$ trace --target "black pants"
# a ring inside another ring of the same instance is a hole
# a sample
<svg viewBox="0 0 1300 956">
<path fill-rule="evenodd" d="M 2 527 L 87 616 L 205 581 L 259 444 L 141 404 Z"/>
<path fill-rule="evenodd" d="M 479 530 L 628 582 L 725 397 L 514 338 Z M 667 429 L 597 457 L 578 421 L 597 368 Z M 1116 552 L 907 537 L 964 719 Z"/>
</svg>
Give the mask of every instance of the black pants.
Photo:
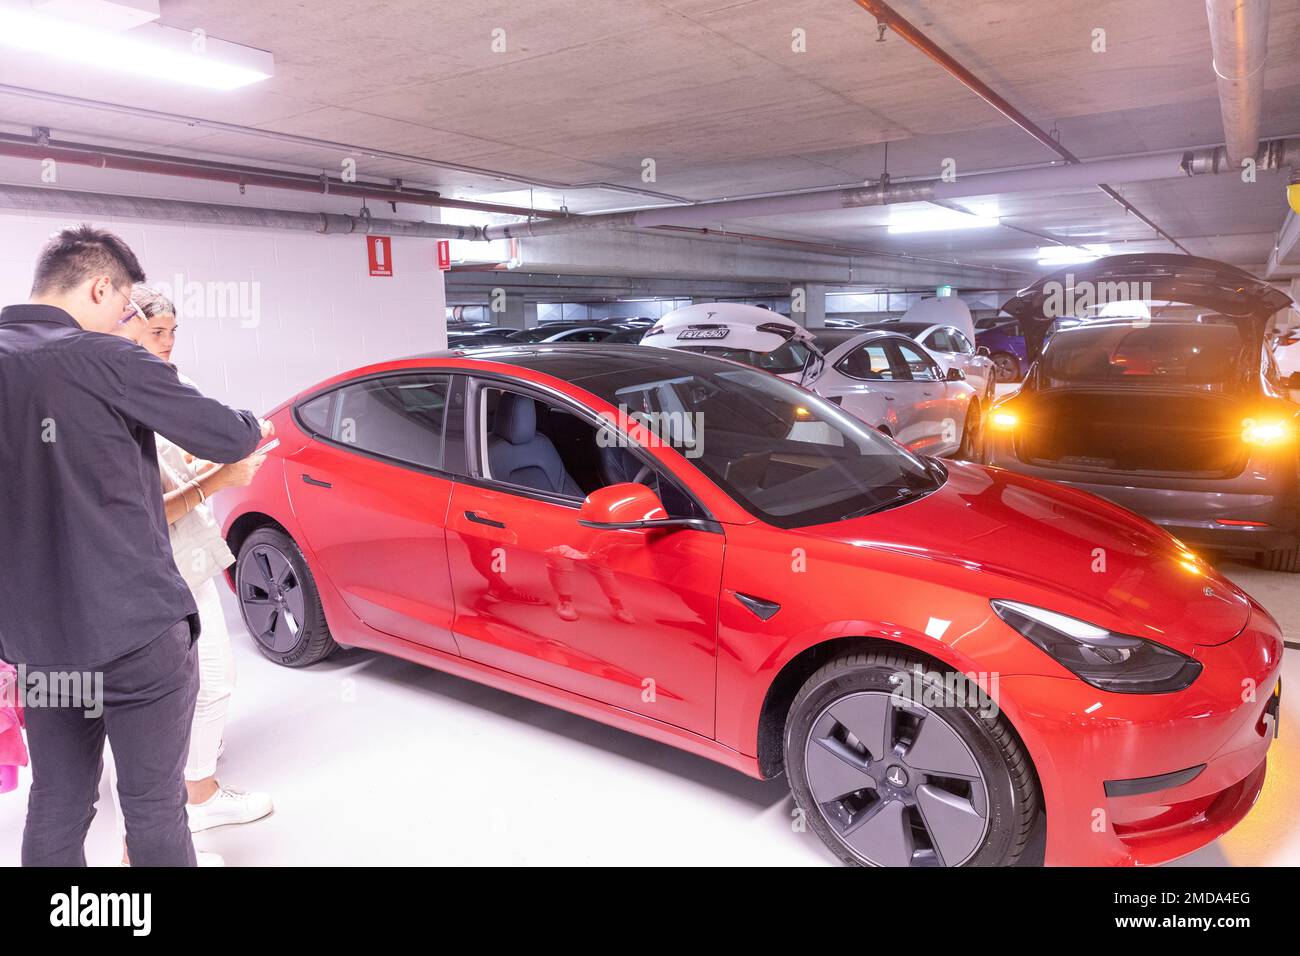
<svg viewBox="0 0 1300 956">
<path fill-rule="evenodd" d="M 195 866 L 195 853 L 187 823 L 184 775 L 198 684 L 197 656 L 189 622 L 184 620 L 146 646 L 103 667 L 102 716 L 87 716 L 85 701 L 61 701 L 59 706 L 29 707 L 24 711 L 33 778 L 22 848 L 23 866 L 85 866 L 84 842 L 96 809 L 105 733 L 112 744 L 132 866 Z M 36 672 L 48 669 L 27 667 L 29 683 Z"/>
</svg>

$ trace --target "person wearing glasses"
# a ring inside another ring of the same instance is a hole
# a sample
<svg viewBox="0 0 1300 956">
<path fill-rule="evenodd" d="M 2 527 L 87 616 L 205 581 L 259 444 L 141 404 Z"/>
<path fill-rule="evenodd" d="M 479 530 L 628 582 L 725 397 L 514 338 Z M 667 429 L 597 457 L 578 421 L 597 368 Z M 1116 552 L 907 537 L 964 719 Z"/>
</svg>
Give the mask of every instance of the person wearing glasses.
<svg viewBox="0 0 1300 956">
<path fill-rule="evenodd" d="M 113 332 L 133 318 L 132 288 L 146 277 L 131 247 L 111 232 L 84 225 L 58 232 L 39 253 L 28 303 L 0 309 L 0 541 L 0 659 L 25 667 L 25 720 L 32 778 L 21 855 L 24 866 L 85 866 L 84 840 L 94 815 L 106 737 L 113 747 L 130 859 L 136 866 L 195 866 L 196 858 L 187 816 L 184 777 L 199 679 L 197 649 L 201 620 L 193 595 L 177 568 L 168 534 L 155 433 L 209 462 L 234 463 L 248 458 L 273 428 L 250 412 L 233 410 L 182 382 L 173 367 Z M 38 686 L 64 688 L 59 696 L 28 700 Z"/>
<path fill-rule="evenodd" d="M 268 794 L 223 787 L 216 778 L 216 762 L 223 749 L 223 733 L 235 680 L 235 668 L 230 636 L 221 606 L 217 578 L 235 562 L 212 511 L 209 499 L 222 489 L 249 485 L 266 458 L 258 453 L 233 464 L 220 465 L 200 460 L 161 436 L 155 436 L 170 540 L 177 567 L 193 594 L 203 627 L 197 645 L 200 679 L 185 770 L 189 827 L 193 833 L 221 826 L 249 823 L 271 814 L 274 805 Z M 169 364 L 178 326 L 174 304 L 159 292 L 139 284 L 133 289 L 131 307 L 113 333 L 129 339 Z M 177 376 L 184 384 L 195 384 L 179 370 Z M 129 853 L 124 851 L 123 864 L 129 863 Z M 123 818 L 119 806 L 119 827 Z"/>
</svg>

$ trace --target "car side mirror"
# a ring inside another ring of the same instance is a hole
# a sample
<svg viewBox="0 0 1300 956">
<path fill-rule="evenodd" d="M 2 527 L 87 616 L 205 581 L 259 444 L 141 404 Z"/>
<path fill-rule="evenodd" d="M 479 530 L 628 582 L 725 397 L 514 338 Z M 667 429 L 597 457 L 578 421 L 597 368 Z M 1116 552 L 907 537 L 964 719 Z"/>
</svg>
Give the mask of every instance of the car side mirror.
<svg viewBox="0 0 1300 956">
<path fill-rule="evenodd" d="M 610 485 L 599 489 L 587 496 L 580 508 L 578 524 L 600 530 L 636 530 L 681 527 L 703 527 L 704 522 L 697 519 L 671 518 L 656 493 L 646 485 L 629 482 Z"/>
<path fill-rule="evenodd" d="M 965 381 L 967 377 L 965 373 L 962 369 L 955 367 L 950 367 L 947 372 L 946 377 L 946 381 L 953 382 L 958 382 Z"/>
<path fill-rule="evenodd" d="M 976 347 L 976 354 L 983 356 L 990 356 L 991 352 L 990 348 L 986 346 L 981 345 Z"/>
</svg>

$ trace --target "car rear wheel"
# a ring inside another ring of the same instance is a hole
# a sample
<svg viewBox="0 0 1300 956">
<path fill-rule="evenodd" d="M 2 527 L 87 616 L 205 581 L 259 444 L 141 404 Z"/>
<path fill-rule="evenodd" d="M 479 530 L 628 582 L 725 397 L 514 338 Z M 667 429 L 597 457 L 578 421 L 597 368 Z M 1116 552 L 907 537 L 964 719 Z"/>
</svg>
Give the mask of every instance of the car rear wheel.
<svg viewBox="0 0 1300 956">
<path fill-rule="evenodd" d="M 1267 570 L 1291 573 L 1300 573 L 1300 547 L 1295 548 L 1271 550 L 1259 553 L 1257 560 L 1258 565 Z"/>
<path fill-rule="evenodd" d="M 978 402 L 973 402 L 968 409 L 960 444 L 955 457 L 964 460 L 979 462 L 982 452 L 982 411 Z"/>
<path fill-rule="evenodd" d="M 838 656 L 809 677 L 791 706 L 784 737 L 785 762 L 795 800 L 814 832 L 847 864 L 882 866 L 990 866 L 1014 864 L 1024 852 L 1039 810 L 1039 794 L 1035 777 L 1019 741 L 989 699 L 959 675 L 936 673 L 920 660 L 900 653 L 860 652 Z"/>
<path fill-rule="evenodd" d="M 241 547 L 235 568 L 236 590 L 244 623 L 264 656 L 284 666 L 304 667 L 326 658 L 338 648 L 329 631 L 315 582 L 304 556 L 292 538 L 275 528 L 263 527 L 250 534 Z"/>
<path fill-rule="evenodd" d="M 1019 381 L 1021 377 L 1019 360 L 1016 356 L 1009 353 L 996 353 L 991 356 L 995 366 L 995 375 L 997 382 L 1014 382 Z"/>
</svg>

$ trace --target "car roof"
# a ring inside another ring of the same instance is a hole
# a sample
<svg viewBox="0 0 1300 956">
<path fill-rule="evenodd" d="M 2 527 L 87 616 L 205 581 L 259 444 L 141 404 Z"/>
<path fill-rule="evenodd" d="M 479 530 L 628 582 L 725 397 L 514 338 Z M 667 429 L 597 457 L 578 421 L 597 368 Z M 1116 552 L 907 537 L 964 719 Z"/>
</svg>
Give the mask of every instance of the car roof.
<svg viewBox="0 0 1300 956">
<path fill-rule="evenodd" d="M 493 345 L 475 349 L 472 354 L 464 354 L 455 349 L 419 354 L 406 358 L 428 360 L 449 359 L 490 362 L 515 366 L 537 372 L 577 385 L 588 379 L 605 376 L 616 376 L 631 370 L 655 366 L 663 368 L 665 374 L 682 373 L 714 373 L 725 367 L 734 367 L 735 363 L 678 349 L 662 349 L 632 344 L 586 343 L 537 343 L 539 344 Z"/>
</svg>

